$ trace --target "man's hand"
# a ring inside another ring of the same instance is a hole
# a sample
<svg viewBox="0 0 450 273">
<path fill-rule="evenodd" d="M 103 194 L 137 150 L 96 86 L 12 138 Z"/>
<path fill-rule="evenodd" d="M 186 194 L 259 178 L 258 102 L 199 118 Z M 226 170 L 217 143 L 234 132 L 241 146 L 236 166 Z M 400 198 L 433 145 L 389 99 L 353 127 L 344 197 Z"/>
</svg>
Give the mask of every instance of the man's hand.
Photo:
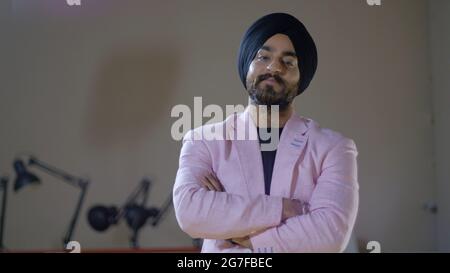
<svg viewBox="0 0 450 273">
<path fill-rule="evenodd" d="M 222 185 L 217 177 L 213 173 L 209 173 L 211 174 L 206 175 L 201 181 L 204 187 L 205 188 L 210 191 L 214 191 L 223 192 L 225 191 Z"/>
<path fill-rule="evenodd" d="M 284 221 L 289 218 L 303 214 L 305 211 L 304 205 L 301 201 L 293 199 L 283 198 L 283 206 L 282 217 L 282 221 Z"/>
<path fill-rule="evenodd" d="M 244 236 L 246 237 L 238 238 L 234 238 L 230 239 L 231 242 L 235 244 L 237 244 L 246 248 L 253 250 L 253 247 L 250 240 L 249 236 Z"/>
</svg>

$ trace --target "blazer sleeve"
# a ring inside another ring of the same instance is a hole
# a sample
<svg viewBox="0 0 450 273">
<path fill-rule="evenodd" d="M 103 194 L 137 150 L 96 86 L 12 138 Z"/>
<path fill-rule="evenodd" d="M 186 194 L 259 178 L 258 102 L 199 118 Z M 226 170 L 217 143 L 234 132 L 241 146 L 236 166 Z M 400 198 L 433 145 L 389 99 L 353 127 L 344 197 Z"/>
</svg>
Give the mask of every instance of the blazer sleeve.
<svg viewBox="0 0 450 273">
<path fill-rule="evenodd" d="M 251 237 L 254 252 L 343 252 L 348 243 L 356 218 L 359 200 L 357 174 L 357 149 L 352 139 L 344 138 L 328 152 L 323 162 L 322 171 L 318 179 L 310 201 L 310 209 L 308 213 L 287 219 L 284 223 Z"/>
<path fill-rule="evenodd" d="M 195 140 L 194 136 L 195 132 L 191 130 L 184 138 L 179 161 L 179 165 L 173 190 L 173 200 L 176 218 L 182 230 L 194 238 L 215 239 L 226 239 L 246 236 L 252 232 L 280 225 L 282 214 L 282 198 L 265 195 L 260 195 L 253 199 L 242 195 L 210 191 L 203 188 L 200 179 L 212 171 L 212 158 L 207 146 L 202 140 Z"/>
</svg>

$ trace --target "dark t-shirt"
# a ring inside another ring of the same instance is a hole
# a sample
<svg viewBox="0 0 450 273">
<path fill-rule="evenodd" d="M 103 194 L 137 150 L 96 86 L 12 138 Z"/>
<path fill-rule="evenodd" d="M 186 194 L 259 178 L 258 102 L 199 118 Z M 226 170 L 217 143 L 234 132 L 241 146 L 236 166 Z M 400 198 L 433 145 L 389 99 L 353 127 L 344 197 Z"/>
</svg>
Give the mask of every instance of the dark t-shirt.
<svg viewBox="0 0 450 273">
<path fill-rule="evenodd" d="M 272 177 L 273 170 L 276 154 L 276 150 L 272 150 L 274 151 L 261 151 L 262 159 L 264 174 L 265 190 L 265 194 L 268 195 L 270 194 L 270 190 Z M 260 145 L 262 143 L 270 143 L 271 139 L 266 140 L 262 140 L 260 136 L 260 132 L 260 128 L 257 128 Z M 281 135 L 283 128 L 278 128 L 279 132 L 279 136 L 281 137 Z M 271 128 L 267 128 L 267 132 L 269 133 L 271 132 Z"/>
</svg>

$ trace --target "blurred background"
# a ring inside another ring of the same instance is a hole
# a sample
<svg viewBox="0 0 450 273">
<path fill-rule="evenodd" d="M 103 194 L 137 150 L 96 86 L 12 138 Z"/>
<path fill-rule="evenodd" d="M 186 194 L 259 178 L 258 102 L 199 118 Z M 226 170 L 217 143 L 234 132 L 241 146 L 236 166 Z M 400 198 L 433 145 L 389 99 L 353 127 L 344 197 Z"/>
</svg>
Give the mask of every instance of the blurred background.
<svg viewBox="0 0 450 273">
<path fill-rule="evenodd" d="M 450 69 L 450 0 L 381 0 L 381 6 L 369 6 L 365 0 L 307 0 L 285 1 L 250 0 L 242 1 L 168 0 L 81 0 L 81 6 L 69 6 L 65 0 L 9 0 L 0 2 L 0 175 L 9 177 L 4 224 L 3 246 L 9 250 L 33 251 L 60 248 L 80 194 L 80 188 L 70 186 L 59 178 L 34 168 L 33 172 L 42 180 L 40 184 L 14 191 L 14 160 L 30 154 L 43 161 L 78 177 L 90 180 L 72 238 L 81 244 L 82 249 L 125 249 L 129 247 L 131 230 L 124 220 L 102 232 L 95 231 L 88 223 L 88 210 L 96 205 L 121 206 L 146 177 L 152 182 L 148 195 L 147 206 L 161 208 L 171 192 L 176 174 L 181 143 L 172 139 L 170 129 L 176 119 L 170 116 L 172 107 L 181 103 L 193 107 L 194 96 L 201 96 L 205 105 L 247 104 L 247 98 L 238 76 L 236 62 L 240 39 L 250 24 L 263 15 L 273 12 L 287 12 L 297 17 L 306 25 L 317 44 L 319 55 L 318 71 L 308 90 L 296 99 L 295 111 L 354 139 L 359 149 L 360 208 L 349 251 L 367 252 L 366 243 L 377 240 L 384 252 L 450 251 L 450 146 L 447 141 L 450 136 L 450 81 L 447 74 Z M 177 249 L 193 247 L 193 240 L 178 228 L 173 209 L 169 209 L 158 225 L 144 224 L 139 233 L 139 247 Z"/>
</svg>

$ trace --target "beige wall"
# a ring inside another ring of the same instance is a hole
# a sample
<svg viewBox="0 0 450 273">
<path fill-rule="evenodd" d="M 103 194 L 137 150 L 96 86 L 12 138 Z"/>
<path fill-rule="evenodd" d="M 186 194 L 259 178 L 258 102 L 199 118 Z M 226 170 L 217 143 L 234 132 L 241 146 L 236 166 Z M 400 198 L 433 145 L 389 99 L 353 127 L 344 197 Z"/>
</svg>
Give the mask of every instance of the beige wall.
<svg viewBox="0 0 450 273">
<path fill-rule="evenodd" d="M 0 172 L 12 174 L 11 162 L 17 153 L 30 152 L 50 163 L 78 175 L 88 175 L 92 181 L 75 237 L 86 248 L 127 247 L 129 232 L 124 223 L 102 234 L 96 233 L 87 225 L 86 210 L 96 203 L 120 205 L 145 174 L 155 178 L 149 204 L 160 205 L 171 191 L 177 168 L 180 143 L 171 139 L 170 128 L 175 119 L 170 117 L 170 109 L 177 104 L 193 105 L 193 96 L 202 96 L 204 104 L 245 104 L 246 97 L 236 71 L 236 55 L 240 39 L 248 26 L 261 15 L 276 11 L 290 12 L 304 22 L 317 42 L 319 53 L 319 69 L 308 91 L 296 100 L 296 111 L 355 139 L 359 149 L 360 211 L 355 230 L 356 237 L 363 242 L 379 240 L 384 251 L 417 250 L 433 250 L 435 245 L 433 216 L 421 210 L 423 202 L 434 199 L 434 179 L 432 165 L 431 93 L 428 52 L 427 3 L 421 0 L 382 1 L 382 7 L 370 7 L 362 0 L 316 1 L 136 1 L 97 1 L 95 5 L 70 8 L 60 4 L 23 4 L 17 1 L 7 30 L 12 30 L 9 50 L 3 46 L 4 59 L 1 63 L 0 132 Z M 78 191 L 36 170 L 44 181 L 41 187 L 10 195 L 6 228 L 6 244 L 10 249 L 58 247 L 74 207 Z M 172 210 L 158 228 L 146 227 L 140 236 L 143 247 L 172 246 L 190 246 L 191 240 L 178 227 Z"/>
</svg>

